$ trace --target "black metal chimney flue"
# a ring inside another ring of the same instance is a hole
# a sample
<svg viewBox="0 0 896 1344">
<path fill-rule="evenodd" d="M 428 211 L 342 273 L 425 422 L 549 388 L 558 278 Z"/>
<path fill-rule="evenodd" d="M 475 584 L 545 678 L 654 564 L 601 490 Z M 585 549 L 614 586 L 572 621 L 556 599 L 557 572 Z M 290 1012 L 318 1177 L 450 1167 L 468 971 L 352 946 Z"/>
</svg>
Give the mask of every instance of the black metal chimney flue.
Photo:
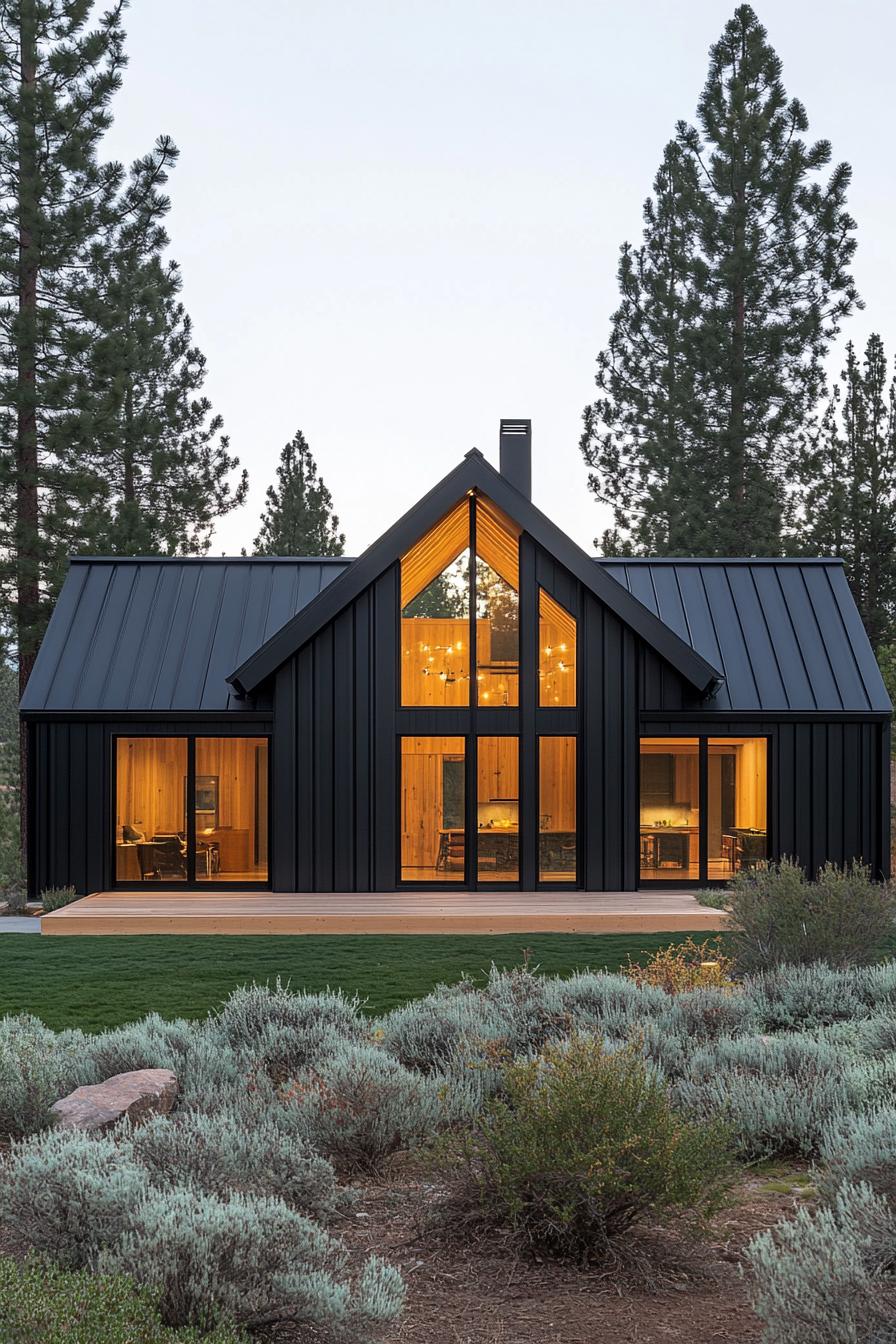
<svg viewBox="0 0 896 1344">
<path fill-rule="evenodd" d="M 531 454 L 532 440 L 531 419 L 502 419 L 500 423 L 499 442 L 500 451 L 499 466 L 501 475 L 522 494 L 531 500 Z"/>
</svg>

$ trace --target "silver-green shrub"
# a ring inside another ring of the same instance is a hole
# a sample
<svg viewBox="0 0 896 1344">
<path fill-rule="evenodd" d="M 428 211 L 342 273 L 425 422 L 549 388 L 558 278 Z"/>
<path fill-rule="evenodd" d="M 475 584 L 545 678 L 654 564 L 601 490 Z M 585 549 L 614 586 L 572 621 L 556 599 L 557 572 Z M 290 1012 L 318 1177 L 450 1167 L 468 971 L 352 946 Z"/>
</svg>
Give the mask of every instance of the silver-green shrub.
<svg viewBox="0 0 896 1344">
<path fill-rule="evenodd" d="M 841 1054 L 824 1041 L 792 1033 L 773 1037 L 756 1036 L 721 1039 L 690 1051 L 685 1061 L 685 1073 L 674 1082 L 673 1094 L 678 1104 L 702 1118 L 722 1118 L 729 1126 L 741 1157 L 752 1159 L 796 1154 L 810 1156 L 817 1151 L 825 1125 L 853 1107 L 858 1087 Z"/>
<path fill-rule="evenodd" d="M 129 1133 L 130 1148 L 135 1158 L 147 1169 L 155 1186 L 191 1185 L 209 1193 L 225 1196 L 230 1191 L 279 1197 L 293 1207 L 316 1218 L 328 1217 L 343 1203 L 332 1166 L 296 1133 L 290 1132 L 290 1111 L 276 1101 L 257 1109 L 249 1124 L 245 1113 L 221 1109 L 210 1115 L 191 1110 L 147 1121 Z"/>
<path fill-rule="evenodd" d="M 872 882 L 869 868 L 856 862 L 841 870 L 830 863 L 820 870 L 815 881 L 809 881 L 799 865 L 785 858 L 779 863 L 738 872 L 727 890 L 727 906 L 734 924 L 728 940 L 740 971 L 750 972 L 782 964 L 810 964 L 820 960 L 841 967 L 871 963 L 896 925 L 896 885 Z"/>
<path fill-rule="evenodd" d="M 147 1068 L 167 1068 L 182 1076 L 183 1062 L 201 1028 L 196 1024 L 180 1019 L 172 1021 L 165 1020 L 158 1013 L 152 1013 L 140 1020 L 87 1038 L 86 1047 L 100 1079 L 110 1078 L 120 1073 Z"/>
<path fill-rule="evenodd" d="M 797 1029 L 803 1030 L 867 1016 L 869 1011 L 859 995 L 861 972 L 851 969 L 839 970 L 820 962 L 809 965 L 783 965 L 752 976 L 744 984 L 744 994 L 753 1002 L 761 1030 L 773 1031 Z"/>
<path fill-rule="evenodd" d="M 816 1183 L 823 1198 L 834 1200 L 839 1187 L 845 1183 L 866 1183 L 878 1194 L 887 1197 L 896 1210 L 896 1109 L 892 1105 L 877 1107 L 864 1114 L 851 1112 L 835 1117 L 824 1126 L 819 1146 L 819 1164 L 815 1174 Z"/>
<path fill-rule="evenodd" d="M 481 995 L 473 994 L 442 999 L 432 997 L 410 1002 L 373 1023 L 374 1036 L 381 1037 L 383 1047 L 405 1067 L 428 1072 L 443 1068 L 455 1059 L 468 1059 L 480 1056 L 484 1048 L 499 1049 L 507 1045 L 508 1025 L 502 1014 Z"/>
<path fill-rule="evenodd" d="M 149 1191 L 148 1173 L 134 1160 L 127 1145 L 119 1145 L 110 1137 L 92 1137 L 77 1129 L 51 1131 L 16 1143 L 0 1164 L 0 1222 L 14 1229 L 25 1244 L 67 1266 L 80 1267 L 91 1264 L 96 1247 L 117 1238 L 126 1228 L 133 1210 Z"/>
<path fill-rule="evenodd" d="M 30 1014 L 0 1017 L 0 1136 L 21 1136 L 41 1130 L 50 1122 L 49 1107 L 77 1087 L 97 1080 L 95 1068 L 85 1047 L 87 1038 L 77 1031 L 55 1033 Z"/>
<path fill-rule="evenodd" d="M 341 1243 L 278 1200 L 234 1193 L 226 1200 L 191 1189 L 175 1187 L 167 1191 L 155 1190 L 134 1209 L 129 1228 L 96 1255 L 96 1267 L 101 1273 L 124 1274 L 151 1289 L 159 1301 L 162 1318 L 169 1325 L 193 1324 L 208 1330 L 222 1317 L 255 1327 L 288 1321 L 321 1328 L 329 1338 L 360 1344 L 399 1313 L 403 1295 L 402 1280 L 396 1271 L 372 1256 L 355 1282 L 350 1281 L 347 1252 Z"/>
<path fill-rule="evenodd" d="M 753 1294 L 755 1310 L 765 1325 L 765 1344 L 891 1344 L 896 1336 L 896 1282 L 892 1273 L 896 1256 L 896 1211 L 866 1184 L 841 1186 L 832 1205 L 811 1212 L 803 1205 L 794 1217 L 755 1237 L 746 1251 L 755 1279 Z"/>
<path fill-rule="evenodd" d="M 554 1015 L 567 1023 L 570 1029 L 579 1031 L 592 1030 L 611 1037 L 624 1038 L 631 1030 L 661 1015 L 668 1006 L 669 999 L 662 989 L 649 985 L 639 986 L 631 979 L 623 975 L 584 971 L 563 979 L 551 979 L 545 983 Z"/>
<path fill-rule="evenodd" d="M 410 1148 L 436 1132 L 445 1115 L 437 1079 L 407 1069 L 378 1046 L 341 1043 L 313 1070 L 305 1070 L 283 1088 L 284 1099 L 295 1111 L 296 1123 L 304 1137 L 341 1171 L 375 1171 L 389 1155 Z"/>
<path fill-rule="evenodd" d="M 740 992 L 713 987 L 707 987 L 667 996 L 664 1009 L 656 1020 L 659 1032 L 669 1032 L 694 1042 L 701 1042 L 756 1031 L 759 1025 L 756 1005 L 752 998 Z"/>
<path fill-rule="evenodd" d="M 306 1033 L 326 1029 L 346 1039 L 363 1040 L 368 1032 L 367 1022 L 360 1016 L 360 999 L 330 990 L 318 993 L 293 992 L 278 976 L 274 986 L 254 984 L 240 987 L 233 991 L 212 1019 L 215 1027 L 235 1049 L 253 1050 L 264 1029 L 271 1026 L 284 1028 L 300 1036 Z"/>
</svg>

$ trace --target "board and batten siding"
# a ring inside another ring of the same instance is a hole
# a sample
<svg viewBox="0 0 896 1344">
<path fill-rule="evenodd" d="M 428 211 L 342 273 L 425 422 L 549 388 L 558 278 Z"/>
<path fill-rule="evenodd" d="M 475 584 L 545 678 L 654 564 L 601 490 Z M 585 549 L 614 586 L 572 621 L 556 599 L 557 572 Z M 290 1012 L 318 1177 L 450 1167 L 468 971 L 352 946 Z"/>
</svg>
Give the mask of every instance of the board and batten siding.
<svg viewBox="0 0 896 1344">
<path fill-rule="evenodd" d="M 235 712 L 223 717 L 196 719 L 153 717 L 147 719 L 95 717 L 33 719 L 28 724 L 30 788 L 28 802 L 29 894 L 34 896 L 51 887 L 74 886 L 81 895 L 110 888 L 114 883 L 113 860 L 114 839 L 113 754 L 116 737 L 157 736 L 267 736 L 273 725 L 256 714 L 247 717 Z"/>
</svg>

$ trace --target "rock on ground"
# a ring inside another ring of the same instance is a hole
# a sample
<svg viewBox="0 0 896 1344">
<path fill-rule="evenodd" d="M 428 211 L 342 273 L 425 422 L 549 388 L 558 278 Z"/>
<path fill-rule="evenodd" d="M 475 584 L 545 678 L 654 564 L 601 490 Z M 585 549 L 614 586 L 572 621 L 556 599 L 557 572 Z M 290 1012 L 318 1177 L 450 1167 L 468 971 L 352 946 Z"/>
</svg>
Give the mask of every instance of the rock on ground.
<svg viewBox="0 0 896 1344">
<path fill-rule="evenodd" d="M 79 1087 L 68 1096 L 54 1103 L 51 1109 L 57 1127 L 101 1131 L 107 1129 L 126 1116 L 134 1123 L 153 1115 L 170 1113 L 177 1096 L 178 1083 L 174 1072 L 164 1069 L 143 1069 L 118 1074 L 101 1083 Z"/>
</svg>

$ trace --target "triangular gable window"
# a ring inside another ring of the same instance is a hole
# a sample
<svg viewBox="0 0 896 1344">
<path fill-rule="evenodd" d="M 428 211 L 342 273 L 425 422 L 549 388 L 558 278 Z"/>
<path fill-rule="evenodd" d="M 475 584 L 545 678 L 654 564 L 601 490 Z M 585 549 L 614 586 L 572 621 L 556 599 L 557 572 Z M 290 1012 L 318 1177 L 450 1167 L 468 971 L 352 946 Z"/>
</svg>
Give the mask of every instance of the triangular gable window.
<svg viewBox="0 0 896 1344">
<path fill-rule="evenodd" d="M 472 494 L 464 499 L 401 558 L 401 702 L 404 707 L 425 706 L 465 707 L 471 704 L 471 687 L 478 703 L 488 706 L 519 705 L 519 528 L 488 500 Z M 471 568 L 470 557 L 475 550 L 476 563 Z"/>
</svg>

